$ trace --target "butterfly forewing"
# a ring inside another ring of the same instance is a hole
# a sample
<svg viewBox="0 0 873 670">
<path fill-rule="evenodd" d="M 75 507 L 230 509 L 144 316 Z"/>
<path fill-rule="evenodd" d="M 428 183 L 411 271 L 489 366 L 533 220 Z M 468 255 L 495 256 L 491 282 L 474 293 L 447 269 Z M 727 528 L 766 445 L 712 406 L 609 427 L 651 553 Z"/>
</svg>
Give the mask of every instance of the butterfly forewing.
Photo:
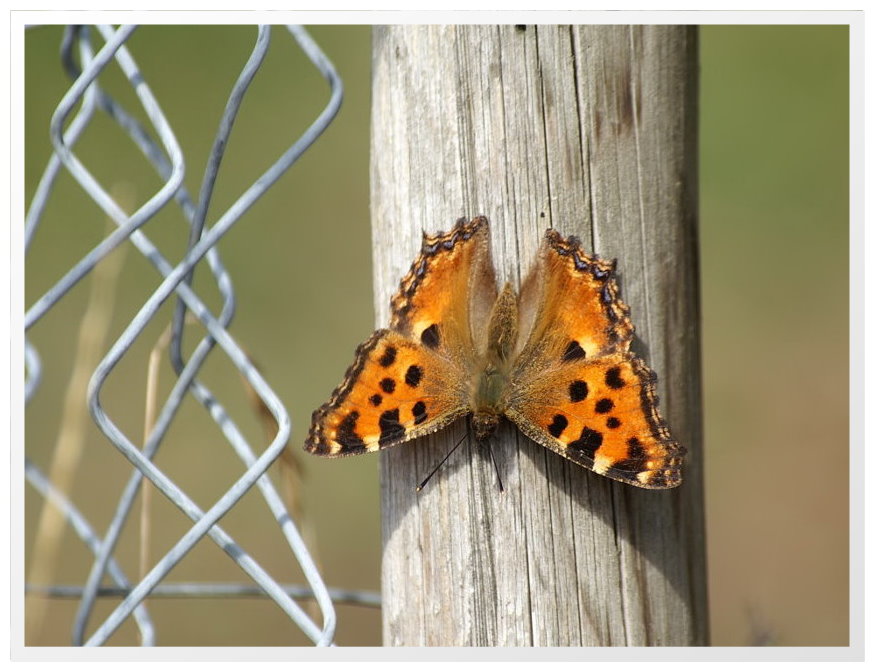
<svg viewBox="0 0 873 670">
<path fill-rule="evenodd" d="M 563 362 L 514 387 L 515 393 L 510 398 L 506 415 L 530 438 L 570 460 L 611 478 L 647 488 L 665 488 L 679 485 L 682 448 L 672 440 L 658 412 L 654 388 L 654 375 L 639 358 L 632 354 L 611 354 L 603 357 Z"/>
<path fill-rule="evenodd" d="M 380 330 L 358 348 L 356 359 L 330 400 L 313 414 L 312 428 L 305 445 L 306 450 L 324 456 L 342 456 L 359 454 L 393 446 L 435 431 L 468 412 L 466 405 L 466 388 L 457 372 L 449 367 L 447 361 L 417 342 L 392 331 Z"/>
</svg>

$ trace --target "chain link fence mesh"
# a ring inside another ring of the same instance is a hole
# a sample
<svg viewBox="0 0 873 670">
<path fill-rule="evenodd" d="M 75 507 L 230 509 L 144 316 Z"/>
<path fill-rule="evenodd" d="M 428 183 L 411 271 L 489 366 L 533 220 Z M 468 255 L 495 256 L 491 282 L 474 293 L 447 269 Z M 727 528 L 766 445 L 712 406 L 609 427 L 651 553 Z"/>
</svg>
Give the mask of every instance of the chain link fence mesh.
<svg viewBox="0 0 873 670">
<path fill-rule="evenodd" d="M 333 645 L 336 623 L 334 601 L 379 606 L 379 594 L 326 588 L 298 525 L 265 471 L 283 452 L 290 434 L 290 415 L 228 329 L 236 308 L 232 281 L 219 256 L 216 244 L 319 137 L 337 114 L 343 95 L 343 85 L 332 63 L 301 26 L 278 30 L 260 26 L 250 55 L 228 97 L 196 200 L 185 188 L 186 158 L 155 93 L 134 59 L 129 43 L 136 26 L 69 26 L 64 32 L 59 56 L 72 83 L 55 110 L 49 125 L 53 151 L 26 214 L 25 249 L 29 248 L 63 168 L 115 226 L 25 310 L 25 328 L 28 332 L 86 277 L 92 277 L 91 304 L 99 304 L 113 283 L 111 252 L 123 246 L 138 251 L 164 279 L 107 350 L 95 343 L 80 349 L 68 395 L 75 393 L 77 372 L 82 378 L 77 388 L 87 389 L 88 410 L 100 431 L 132 466 L 119 499 L 104 501 L 113 508 L 107 529 L 102 535 L 72 499 L 63 455 L 81 447 L 60 442 L 48 473 L 25 453 L 25 474 L 28 484 L 44 498 L 43 523 L 50 508 L 63 527 L 72 529 L 94 558 L 84 585 L 67 585 L 40 581 L 39 555 L 31 557 L 26 590 L 28 598 L 74 598 L 78 601 L 72 632 L 74 645 L 104 645 L 126 620 L 133 619 L 143 646 L 158 643 L 158 627 L 146 599 L 177 597 L 202 598 L 267 595 L 315 645 Z M 206 221 L 224 154 L 240 107 L 270 47 L 271 40 L 292 39 L 329 87 L 329 100 L 306 129 L 249 188 L 208 226 Z M 187 491 L 155 464 L 156 456 L 189 397 L 205 410 L 246 470 L 211 506 L 201 508 Z M 106 383 L 165 303 L 175 298 L 171 321 L 153 355 L 167 352 L 176 377 L 164 405 L 150 408 L 146 436 L 140 440 L 125 431 L 106 403 Z M 84 148 L 90 128 L 109 119 L 152 165 L 161 183 L 144 204 L 132 211 L 121 193 L 105 189 L 89 168 Z M 148 480 L 190 520 L 187 531 L 139 579 L 126 574 L 116 554 L 121 536 L 133 522 L 136 497 L 145 495 L 144 480 Z M 218 523 L 252 489 L 258 490 L 301 570 L 306 584 L 281 584 Z M 223 356 L 235 367 L 269 426 L 272 439 L 261 449 L 249 443 L 234 417 L 200 378 L 207 359 Z M 167 574 L 199 543 L 208 537 L 250 578 L 248 583 L 167 582 Z M 160 213 L 177 208 L 189 226 L 187 249 L 178 263 L 141 229 Z M 99 79 L 110 65 L 116 66 L 150 121 L 150 130 L 118 101 L 119 95 L 102 87 Z M 26 402 L 38 395 L 44 370 L 38 348 L 25 341 Z M 216 315 L 192 286 L 196 269 L 209 276 L 221 297 L 221 310 Z M 192 323 L 200 324 L 206 333 L 186 357 L 182 345 L 183 333 L 192 331 Z M 99 599 L 115 599 L 105 616 L 97 605 Z M 82 333 L 101 329 L 86 322 L 91 312 L 84 316 Z M 38 600 L 30 600 L 27 615 L 38 607 Z"/>
</svg>

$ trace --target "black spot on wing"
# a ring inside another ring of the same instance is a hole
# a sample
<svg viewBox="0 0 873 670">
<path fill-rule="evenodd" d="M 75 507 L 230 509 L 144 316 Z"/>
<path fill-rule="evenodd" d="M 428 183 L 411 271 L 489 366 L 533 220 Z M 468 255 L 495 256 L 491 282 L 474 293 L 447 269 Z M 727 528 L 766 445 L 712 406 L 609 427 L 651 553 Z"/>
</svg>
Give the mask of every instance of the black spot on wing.
<svg viewBox="0 0 873 670">
<path fill-rule="evenodd" d="M 384 392 L 389 394 L 394 392 L 396 385 L 394 380 L 386 377 L 381 380 L 379 384 L 380 387 Z"/>
<path fill-rule="evenodd" d="M 613 401 L 608 398 L 600 398 L 595 405 L 595 411 L 598 413 L 603 414 L 607 413 L 613 409 L 614 405 Z"/>
<path fill-rule="evenodd" d="M 414 422 L 416 426 L 426 421 L 428 417 L 425 403 L 422 401 L 418 401 L 413 407 L 412 411 L 414 418 Z"/>
<path fill-rule="evenodd" d="M 440 346 L 441 336 L 439 326 L 436 324 L 432 324 L 421 333 L 421 342 L 430 349 L 436 349 Z"/>
<path fill-rule="evenodd" d="M 406 432 L 405 427 L 399 423 L 399 409 L 396 408 L 392 410 L 386 410 L 381 414 L 379 419 L 380 435 L 379 442 L 380 446 L 395 442 L 402 439 Z"/>
<path fill-rule="evenodd" d="M 566 362 L 579 359 L 583 359 L 587 356 L 585 350 L 579 345 L 578 341 L 572 340 L 567 346 L 562 356 L 562 360 Z"/>
<path fill-rule="evenodd" d="M 381 405 L 383 399 L 381 395 L 376 393 L 369 397 L 369 402 L 375 407 Z"/>
<path fill-rule="evenodd" d="M 568 392 L 571 402 L 579 402 L 585 399 L 588 394 L 588 387 L 586 382 L 581 380 L 575 380 L 569 385 Z"/>
<path fill-rule="evenodd" d="M 629 448 L 629 459 L 640 460 L 646 457 L 645 451 L 640 440 L 636 437 L 632 437 L 627 440 L 627 444 Z"/>
<path fill-rule="evenodd" d="M 336 440 L 343 448 L 343 450 L 352 451 L 365 450 L 365 444 L 356 431 L 356 423 L 359 417 L 359 413 L 353 410 L 343 418 L 338 427 Z"/>
<path fill-rule="evenodd" d="M 405 383 L 414 388 L 418 386 L 422 378 L 423 374 L 422 367 L 415 365 L 411 365 L 407 370 L 405 376 Z"/>
<path fill-rule="evenodd" d="M 568 425 L 568 419 L 563 414 L 556 414 L 553 416 L 552 423 L 547 428 L 548 432 L 555 438 L 559 438 Z"/>
<path fill-rule="evenodd" d="M 580 451 L 593 460 L 595 453 L 602 443 L 603 437 L 602 433 L 585 426 L 578 439 L 568 444 L 568 447 Z"/>
<path fill-rule="evenodd" d="M 378 360 L 379 364 L 383 367 L 388 367 L 393 364 L 396 359 L 397 349 L 392 346 L 388 346 L 385 350 L 382 355 Z"/>
<path fill-rule="evenodd" d="M 621 371 L 619 367 L 615 366 L 608 369 L 605 375 L 605 382 L 610 388 L 619 389 L 625 386 L 625 382 L 621 377 Z"/>
<path fill-rule="evenodd" d="M 627 458 L 623 459 L 612 464 L 609 469 L 609 473 L 620 473 L 617 478 L 626 480 L 628 472 L 638 473 L 646 470 L 645 462 L 647 457 L 645 450 L 640 441 L 637 437 L 631 437 L 626 441 L 629 449 Z M 649 485 L 664 485 L 655 480 L 659 475 L 655 474 L 647 483 Z M 664 475 L 659 473 L 662 478 Z"/>
</svg>

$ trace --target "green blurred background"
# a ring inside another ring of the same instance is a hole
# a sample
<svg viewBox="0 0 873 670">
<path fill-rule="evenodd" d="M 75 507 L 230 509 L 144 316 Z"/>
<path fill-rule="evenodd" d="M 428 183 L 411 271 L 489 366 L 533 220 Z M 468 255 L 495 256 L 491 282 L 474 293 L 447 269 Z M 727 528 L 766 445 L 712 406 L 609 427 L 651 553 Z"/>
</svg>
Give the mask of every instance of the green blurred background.
<svg viewBox="0 0 873 670">
<path fill-rule="evenodd" d="M 846 26 L 709 26 L 701 28 L 700 221 L 703 332 L 706 496 L 712 644 L 848 645 L 848 452 L 849 32 Z M 344 78 L 345 100 L 335 123 L 219 244 L 239 299 L 231 334 L 249 351 L 292 415 L 295 451 L 305 436 L 311 410 L 325 400 L 373 326 L 368 191 L 370 32 L 367 26 L 319 26 L 309 29 Z M 128 44 L 180 141 L 187 160 L 186 186 L 195 197 L 223 104 L 253 44 L 255 28 L 147 26 L 137 31 Z M 229 145 L 208 220 L 212 222 L 300 134 L 327 101 L 328 88 L 283 29 L 275 29 L 270 54 L 248 93 Z M 329 586 L 378 591 L 380 542 L 378 458 L 330 460 L 303 459 L 302 499 L 321 572 Z M 307 640 L 270 600 L 149 600 L 162 645 L 306 645 Z M 60 425 L 61 407 L 76 350 L 79 324 L 90 290 L 86 280 L 68 295 L 28 334 L 44 360 L 44 380 L 26 415 L 26 454 L 47 469 Z M 26 260 L 26 306 L 30 305 L 106 233 L 105 218 L 65 172 L 61 174 Z M 156 461 L 202 507 L 210 506 L 244 470 L 196 401 L 188 397 Z M 48 120 L 68 85 L 57 58 L 61 27 L 30 29 L 25 37 L 25 199 L 29 202 L 50 152 Z M 147 163 L 112 123 L 99 115 L 75 150 L 105 187 L 126 189 L 140 206 L 160 185 Z M 101 534 L 106 529 L 130 466 L 93 428 L 89 429 L 72 496 Z M 147 356 L 172 314 L 167 304 L 112 374 L 102 395 L 110 415 L 134 440 L 142 436 Z M 299 582 L 302 577 L 259 495 L 250 493 L 221 523 L 277 580 Z M 131 250 L 119 277 L 108 341 L 113 342 L 160 280 L 149 264 Z M 255 446 L 265 438 L 233 368 L 221 355 L 212 355 L 202 375 Z M 168 581 L 246 581 L 242 572 L 212 543 L 205 540 L 171 572 Z M 382 630 L 378 610 L 338 605 L 338 645 L 379 645 Z M 27 645 L 68 645 L 76 601 L 52 600 L 40 625 L 26 632 Z M 157 494 L 152 503 L 151 560 L 158 558 L 190 525 L 185 517 Z M 183 253 L 187 232 L 172 207 L 144 229 L 174 263 Z M 54 577 L 55 583 L 82 584 L 90 564 L 82 543 L 67 531 Z M 28 563 L 42 501 L 28 486 L 25 495 L 25 546 Z M 146 120 L 115 66 L 100 81 L 130 110 Z M 138 537 L 134 519 L 117 552 L 128 575 L 137 575 Z M 217 314 L 220 303 L 206 272 L 199 270 L 194 286 Z M 136 644 L 136 630 L 128 621 L 110 643 Z M 158 396 L 165 399 L 172 376 L 164 362 Z M 94 621 L 99 621 L 118 601 L 100 603 Z M 201 331 L 191 328 L 185 344 L 189 353 Z"/>
</svg>

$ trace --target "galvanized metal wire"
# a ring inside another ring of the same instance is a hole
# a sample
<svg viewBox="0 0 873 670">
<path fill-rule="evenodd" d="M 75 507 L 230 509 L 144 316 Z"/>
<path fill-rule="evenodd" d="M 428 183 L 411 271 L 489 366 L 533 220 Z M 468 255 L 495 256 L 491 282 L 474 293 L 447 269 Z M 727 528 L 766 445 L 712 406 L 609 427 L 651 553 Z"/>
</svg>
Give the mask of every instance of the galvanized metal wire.
<svg viewBox="0 0 873 670">
<path fill-rule="evenodd" d="M 61 59 L 73 82 L 53 114 L 49 130 L 54 148 L 25 218 L 25 246 L 29 247 L 60 170 L 64 167 L 117 227 L 88 252 L 25 311 L 25 329 L 32 328 L 113 249 L 130 242 L 164 278 L 93 371 L 88 390 L 88 405 L 96 425 L 133 467 L 105 534 L 101 538 L 82 514 L 29 458 L 24 465 L 27 481 L 63 514 L 66 520 L 95 558 L 85 585 L 27 584 L 28 591 L 53 597 L 78 598 L 79 605 L 72 632 L 73 644 L 102 645 L 128 617 L 133 617 L 144 645 L 156 644 L 157 629 L 143 601 L 148 596 L 200 597 L 268 595 L 316 645 L 332 645 L 336 623 L 333 600 L 378 606 L 378 595 L 327 589 L 300 534 L 265 471 L 280 454 L 290 436 L 290 414 L 227 330 L 236 308 L 232 284 L 215 244 L 315 141 L 335 117 L 342 99 L 343 85 L 333 65 L 304 29 L 290 25 L 287 31 L 330 87 L 329 102 L 301 135 L 211 226 L 205 225 L 213 189 L 239 108 L 270 47 L 271 28 L 259 26 L 254 46 L 230 94 L 208 160 L 198 200 L 194 201 L 184 187 L 185 159 L 172 128 L 126 44 L 136 27 L 96 26 L 104 44 L 95 51 L 91 29 L 67 27 L 61 46 Z M 124 433 L 105 407 L 101 397 L 107 380 L 163 304 L 174 295 L 178 301 L 173 317 L 169 353 L 178 378 L 143 445 Z M 194 397 L 207 411 L 247 470 L 209 509 L 201 509 L 182 488 L 152 462 L 187 395 Z M 152 164 L 163 185 L 131 215 L 105 190 L 74 151 L 77 143 L 96 115 L 102 113 L 114 121 Z M 137 584 L 130 581 L 113 557 L 145 477 L 190 518 L 192 526 Z M 305 577 L 306 585 L 279 584 L 217 523 L 253 486 L 259 490 Z M 209 355 L 226 355 L 270 412 L 278 428 L 272 442 L 257 453 L 216 398 L 197 376 Z M 203 538 L 210 537 L 249 577 L 254 584 L 164 584 L 168 572 Z M 175 202 L 190 225 L 187 250 L 181 261 L 173 265 L 140 227 Z M 140 101 L 157 136 L 153 136 L 97 82 L 98 77 L 111 62 L 117 64 Z M 194 270 L 201 264 L 211 273 L 223 301 L 220 313 L 214 316 L 191 286 Z M 26 397 L 29 401 L 38 391 L 42 372 L 38 350 L 25 342 Z M 185 361 L 180 344 L 190 313 L 208 332 Z M 121 597 L 121 601 L 87 639 L 85 635 L 98 597 Z M 316 623 L 298 603 L 299 599 L 315 599 L 322 623 Z M 107 573 L 116 587 L 102 585 Z"/>
</svg>

